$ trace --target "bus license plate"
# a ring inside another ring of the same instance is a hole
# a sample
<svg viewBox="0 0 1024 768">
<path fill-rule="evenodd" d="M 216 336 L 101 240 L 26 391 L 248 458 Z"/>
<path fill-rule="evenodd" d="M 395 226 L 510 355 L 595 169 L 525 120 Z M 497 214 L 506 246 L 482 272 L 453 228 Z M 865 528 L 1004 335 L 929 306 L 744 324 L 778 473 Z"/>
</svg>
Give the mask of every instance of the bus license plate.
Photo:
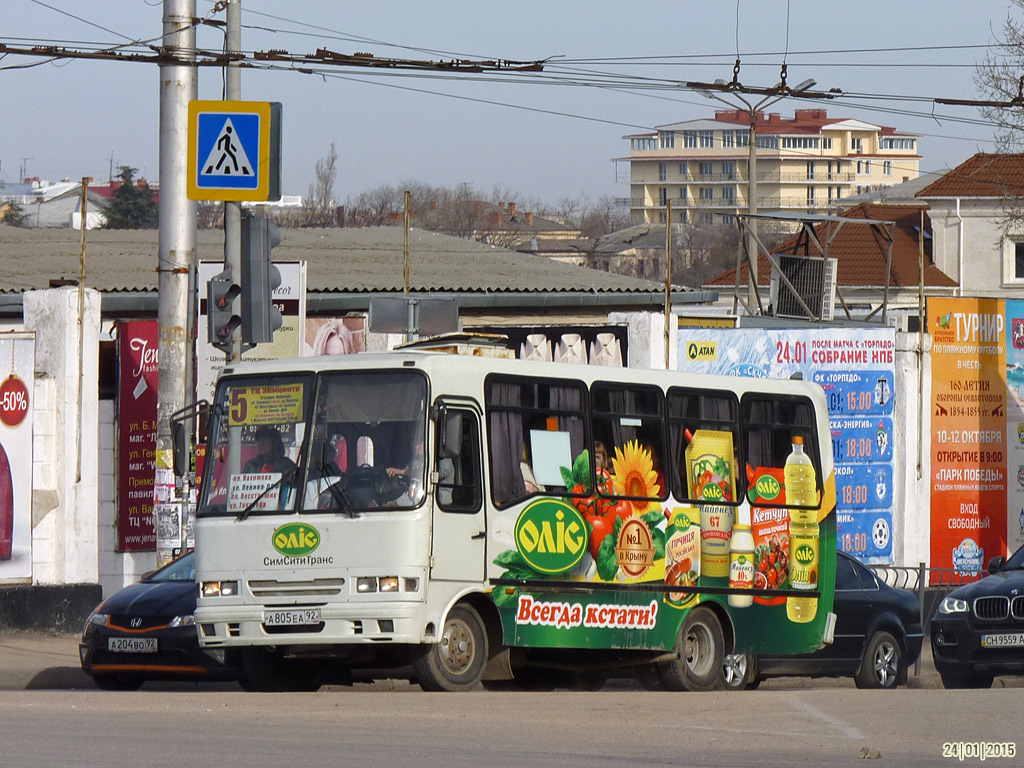
<svg viewBox="0 0 1024 768">
<path fill-rule="evenodd" d="M 321 623 L 321 615 L 319 607 L 309 609 L 294 609 L 265 611 L 263 622 L 265 626 L 294 626 L 315 625 Z"/>
<path fill-rule="evenodd" d="M 127 653 L 151 653 L 157 651 L 157 638 L 128 638 L 112 637 L 108 639 L 108 650 L 112 652 Z"/>
<path fill-rule="evenodd" d="M 1002 633 L 998 634 L 986 634 L 981 636 L 981 647 L 986 648 L 1019 647 L 1024 645 L 1024 633 Z"/>
</svg>

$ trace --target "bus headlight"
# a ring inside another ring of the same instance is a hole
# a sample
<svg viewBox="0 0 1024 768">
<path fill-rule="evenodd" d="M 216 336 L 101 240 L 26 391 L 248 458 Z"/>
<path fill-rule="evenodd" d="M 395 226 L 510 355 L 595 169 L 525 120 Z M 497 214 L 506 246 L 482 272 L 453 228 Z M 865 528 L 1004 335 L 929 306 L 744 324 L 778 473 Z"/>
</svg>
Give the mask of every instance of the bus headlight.
<svg viewBox="0 0 1024 768">
<path fill-rule="evenodd" d="M 377 577 L 359 577 L 356 581 L 356 589 L 357 593 L 372 593 L 377 591 Z"/>
<path fill-rule="evenodd" d="M 397 576 L 391 576 L 387 577 L 381 577 L 378 582 L 380 592 L 395 592 L 399 591 L 399 580 Z"/>
<path fill-rule="evenodd" d="M 229 597 L 238 595 L 238 581 L 210 581 L 208 582 L 202 582 L 200 586 L 202 597 Z"/>
</svg>

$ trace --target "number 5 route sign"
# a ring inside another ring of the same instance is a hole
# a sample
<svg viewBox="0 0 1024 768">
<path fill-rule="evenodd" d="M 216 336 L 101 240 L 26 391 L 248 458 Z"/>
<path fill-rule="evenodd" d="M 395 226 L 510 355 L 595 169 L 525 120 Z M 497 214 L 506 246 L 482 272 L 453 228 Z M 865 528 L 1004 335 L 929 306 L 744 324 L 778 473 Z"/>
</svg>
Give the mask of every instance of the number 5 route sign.
<svg viewBox="0 0 1024 768">
<path fill-rule="evenodd" d="M 280 199 L 280 183 L 281 103 L 275 102 L 192 100 L 189 105 L 188 158 L 187 195 L 193 200 L 254 201 L 275 201 Z"/>
</svg>

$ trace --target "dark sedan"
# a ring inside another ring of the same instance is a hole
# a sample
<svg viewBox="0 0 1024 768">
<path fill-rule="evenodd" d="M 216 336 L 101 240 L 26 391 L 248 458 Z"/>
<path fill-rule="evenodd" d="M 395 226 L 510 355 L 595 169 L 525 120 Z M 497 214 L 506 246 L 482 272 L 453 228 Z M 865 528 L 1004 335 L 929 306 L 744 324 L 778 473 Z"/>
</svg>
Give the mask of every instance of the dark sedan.
<svg viewBox="0 0 1024 768">
<path fill-rule="evenodd" d="M 976 582 L 955 589 L 941 602 L 931 622 L 931 644 L 935 666 L 946 688 L 986 688 L 991 686 L 996 674 L 1024 674 L 1024 547 L 1020 547 L 1008 560 L 1000 556 L 991 559 L 988 569 L 991 575 Z"/>
<path fill-rule="evenodd" d="M 237 680 L 242 673 L 236 657 L 223 650 L 204 651 L 199 647 L 193 614 L 196 606 L 195 559 L 191 551 L 144 578 L 139 582 L 119 590 L 100 604 L 87 619 L 80 644 L 80 657 L 83 670 L 92 677 L 98 687 L 110 690 L 136 690 L 147 680 Z"/>
<path fill-rule="evenodd" d="M 727 688 L 736 689 L 755 687 L 765 678 L 779 676 L 853 676 L 857 687 L 890 689 L 906 683 L 909 667 L 920 655 L 923 640 L 919 600 L 914 593 L 889 586 L 860 562 L 840 552 L 837 559 L 836 585 L 834 611 L 837 617 L 833 643 L 813 653 L 793 656 L 767 656 L 749 657 L 739 654 L 727 655 L 723 681 Z"/>
</svg>

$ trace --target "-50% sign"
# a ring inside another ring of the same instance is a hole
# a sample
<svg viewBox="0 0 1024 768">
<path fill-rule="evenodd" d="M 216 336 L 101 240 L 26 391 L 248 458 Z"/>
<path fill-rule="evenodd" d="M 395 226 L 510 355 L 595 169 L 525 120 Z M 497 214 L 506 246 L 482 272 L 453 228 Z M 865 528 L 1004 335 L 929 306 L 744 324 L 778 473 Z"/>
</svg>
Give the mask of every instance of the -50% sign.
<svg viewBox="0 0 1024 768">
<path fill-rule="evenodd" d="M 12 373 L 0 386 L 0 422 L 9 427 L 16 427 L 21 424 L 28 412 L 29 400 L 27 388 L 23 381 Z"/>
</svg>

